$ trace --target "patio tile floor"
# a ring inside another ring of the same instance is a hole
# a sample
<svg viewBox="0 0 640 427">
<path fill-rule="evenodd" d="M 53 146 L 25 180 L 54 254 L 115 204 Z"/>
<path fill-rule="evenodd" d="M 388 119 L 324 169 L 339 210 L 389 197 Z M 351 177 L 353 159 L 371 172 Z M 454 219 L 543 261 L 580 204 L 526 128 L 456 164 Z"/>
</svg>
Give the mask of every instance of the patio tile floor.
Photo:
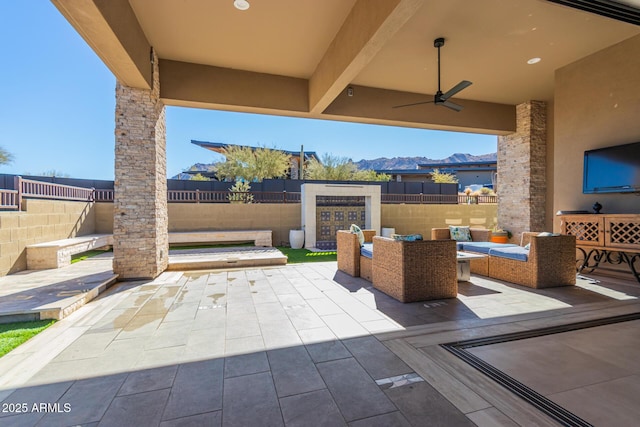
<svg viewBox="0 0 640 427">
<path fill-rule="evenodd" d="M 0 360 L 0 398 L 5 403 L 28 403 L 28 412 L 0 414 L 11 425 L 183 425 L 315 425 L 437 425 L 558 425 L 554 421 L 439 347 L 441 343 L 640 311 L 640 287 L 635 282 L 601 278 L 601 284 L 580 279 L 578 287 L 534 290 L 477 277 L 461 285 L 458 299 L 402 304 L 371 288 L 371 283 L 336 272 L 336 262 L 236 270 L 165 273 L 152 282 L 119 282 L 94 301 L 67 317 Z M 609 332 L 580 330 L 564 340 L 558 335 L 543 344 L 514 342 L 501 344 L 510 351 L 481 348 L 477 351 L 500 362 L 507 355 L 523 355 L 503 367 L 532 384 L 537 384 L 578 413 L 581 396 L 589 391 L 610 392 L 625 378 L 624 389 L 637 390 L 638 372 L 628 355 L 637 353 L 640 341 L 616 337 L 624 330 L 638 331 L 629 323 L 608 326 Z M 575 374 L 550 370 L 561 365 L 550 353 L 561 347 L 572 354 L 569 365 Z M 70 411 L 34 411 L 31 403 L 71 404 Z M 375 381 L 405 374 L 424 381 L 379 384 Z M 621 422 L 638 419 L 636 412 L 622 401 L 615 409 L 624 414 Z M 550 365 L 530 365 L 530 351 Z M 589 342 L 589 355 L 573 347 L 584 341 Z M 595 418 L 590 407 L 583 415 L 601 423 L 606 417 Z M 593 378 L 605 381 L 594 385 Z"/>
</svg>

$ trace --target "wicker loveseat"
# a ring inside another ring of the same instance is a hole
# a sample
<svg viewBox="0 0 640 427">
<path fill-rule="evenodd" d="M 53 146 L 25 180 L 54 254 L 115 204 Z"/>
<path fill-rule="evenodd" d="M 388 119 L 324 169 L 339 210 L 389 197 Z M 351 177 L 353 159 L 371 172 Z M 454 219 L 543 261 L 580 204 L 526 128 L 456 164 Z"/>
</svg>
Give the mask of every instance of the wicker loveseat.
<svg viewBox="0 0 640 427">
<path fill-rule="evenodd" d="M 540 236 L 535 232 L 524 232 L 522 236 L 522 245 L 530 245 L 525 261 L 519 260 L 507 256 L 512 256 L 516 253 L 524 253 L 523 248 L 506 248 L 502 250 L 491 250 L 488 259 L 490 277 L 533 288 L 543 288 L 576 285 L 575 253 L 576 243 L 575 236 L 560 235 L 554 236 Z"/>
<path fill-rule="evenodd" d="M 471 273 L 486 276 L 488 276 L 488 257 L 483 258 L 470 259 L 470 269 Z M 474 228 L 470 228 L 471 237 L 473 242 L 489 242 L 491 237 L 491 231 L 487 229 Z M 433 228 L 431 232 L 431 240 L 444 240 L 451 239 L 449 228 Z M 464 250 L 464 242 L 457 242 L 458 250 Z M 470 250 L 471 253 L 476 251 Z"/>
<path fill-rule="evenodd" d="M 489 256 L 483 258 L 471 260 L 471 270 L 472 274 L 478 274 L 533 288 L 543 288 L 575 285 L 576 280 L 575 261 L 575 236 L 539 236 L 540 232 L 523 232 L 522 236 L 521 245 L 505 244 L 495 244 L 482 247 L 482 252 Z M 471 229 L 471 233 L 473 242 L 481 242 L 490 240 L 490 230 L 478 229 Z M 449 228 L 433 228 L 432 233 L 432 239 L 449 239 Z M 474 252 L 479 250 L 463 241 L 461 250 Z M 529 243 L 528 251 L 524 248 Z"/>
<path fill-rule="evenodd" d="M 375 236 L 373 240 L 373 287 L 402 302 L 408 302 L 449 298 L 456 298 L 458 289 L 456 251 L 456 246 L 453 240 L 396 241 L 390 238 Z"/>
</svg>

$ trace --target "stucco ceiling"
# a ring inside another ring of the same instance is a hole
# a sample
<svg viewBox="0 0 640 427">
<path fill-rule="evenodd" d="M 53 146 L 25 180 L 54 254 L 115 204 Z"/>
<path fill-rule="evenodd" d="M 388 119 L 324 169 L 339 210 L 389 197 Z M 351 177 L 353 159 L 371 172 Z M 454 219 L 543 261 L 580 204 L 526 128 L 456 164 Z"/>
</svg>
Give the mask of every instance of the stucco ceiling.
<svg viewBox="0 0 640 427">
<path fill-rule="evenodd" d="M 252 6 L 246 11 L 237 10 L 231 0 L 51 0 L 124 84 L 142 88 L 151 86 L 150 47 L 160 58 L 161 95 L 167 104 L 389 124 L 498 133 L 512 132 L 515 121 L 513 106 L 530 100 L 552 101 L 555 70 L 640 33 L 640 26 L 562 5 L 575 0 L 248 0 Z M 430 99 L 437 89 L 437 52 L 432 43 L 437 36 L 447 39 L 442 49 L 442 87 L 445 91 L 463 79 L 474 82 L 454 99 L 466 107 L 461 114 L 440 107 L 428 106 L 391 110 L 392 105 Z M 357 95 L 347 99 L 346 86 L 354 86 Z M 541 61 L 529 66 L 527 60 L 538 57 Z M 631 9 L 640 22 L 639 10 Z M 636 0 L 623 2 L 637 6 Z"/>
<path fill-rule="evenodd" d="M 459 94 L 465 99 L 512 104 L 517 104 L 531 99 L 550 100 L 553 96 L 554 70 L 640 32 L 636 26 L 540 0 L 441 0 L 425 2 L 414 15 L 382 48 L 362 71 L 352 80 L 354 84 L 394 90 L 431 94 L 437 90 L 436 51 L 432 41 L 438 37 L 446 37 L 446 43 L 442 50 L 442 87 L 447 88 L 464 79 L 472 81 L 474 85 Z M 356 0 L 252 0 L 248 11 L 234 9 L 232 0 L 154 0 L 130 0 L 131 5 L 150 43 L 162 58 L 208 65 L 304 78 L 310 78 Z M 527 59 L 541 57 L 539 64 L 527 65 Z"/>
</svg>

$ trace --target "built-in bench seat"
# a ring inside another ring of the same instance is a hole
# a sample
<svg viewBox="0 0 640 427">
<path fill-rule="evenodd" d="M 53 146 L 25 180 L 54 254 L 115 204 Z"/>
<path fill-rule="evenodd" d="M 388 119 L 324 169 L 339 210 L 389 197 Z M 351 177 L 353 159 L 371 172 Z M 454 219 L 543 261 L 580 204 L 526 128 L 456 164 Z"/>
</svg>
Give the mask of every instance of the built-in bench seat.
<svg viewBox="0 0 640 427">
<path fill-rule="evenodd" d="M 234 242 L 248 242 L 253 241 L 255 246 L 272 247 L 272 230 L 221 230 L 219 231 L 204 231 L 172 232 L 169 233 L 169 244 L 213 243 Z"/>
<path fill-rule="evenodd" d="M 27 269 L 35 270 L 59 268 L 70 264 L 72 255 L 95 249 L 106 248 L 113 245 L 113 234 L 94 234 L 29 245 L 26 247 L 27 253 Z M 224 231 L 169 232 L 169 244 L 227 243 L 244 242 L 254 242 L 254 246 L 272 247 L 272 230 L 226 230 Z"/>
<path fill-rule="evenodd" d="M 35 244 L 26 246 L 27 254 L 27 269 L 32 270 L 50 269 L 62 267 L 70 264 L 71 256 L 80 253 L 95 249 L 106 248 L 113 245 L 113 234 L 93 234 L 88 235 Z"/>
</svg>

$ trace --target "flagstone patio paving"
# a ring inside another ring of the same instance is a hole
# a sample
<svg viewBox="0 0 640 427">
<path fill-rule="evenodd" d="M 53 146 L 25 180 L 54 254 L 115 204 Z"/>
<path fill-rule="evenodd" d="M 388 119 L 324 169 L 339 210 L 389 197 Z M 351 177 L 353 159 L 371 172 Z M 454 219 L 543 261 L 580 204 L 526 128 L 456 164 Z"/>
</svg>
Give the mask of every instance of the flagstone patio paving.
<svg viewBox="0 0 640 427">
<path fill-rule="evenodd" d="M 283 425 L 290 426 L 329 425 L 443 425 L 559 425 L 554 421 L 439 347 L 441 343 L 640 311 L 640 287 L 632 282 L 605 279 L 600 283 L 581 278 L 577 287 L 534 290 L 473 276 L 470 283 L 461 283 L 458 299 L 402 304 L 371 288 L 369 282 L 337 272 L 335 262 L 248 269 L 164 273 L 154 281 L 118 283 L 91 302 L 0 360 L 0 400 L 7 411 L 0 413 L 0 424 L 49 426 L 64 425 L 163 425 Z M 628 371 L 621 367 L 613 377 L 637 387 Z"/>
</svg>

